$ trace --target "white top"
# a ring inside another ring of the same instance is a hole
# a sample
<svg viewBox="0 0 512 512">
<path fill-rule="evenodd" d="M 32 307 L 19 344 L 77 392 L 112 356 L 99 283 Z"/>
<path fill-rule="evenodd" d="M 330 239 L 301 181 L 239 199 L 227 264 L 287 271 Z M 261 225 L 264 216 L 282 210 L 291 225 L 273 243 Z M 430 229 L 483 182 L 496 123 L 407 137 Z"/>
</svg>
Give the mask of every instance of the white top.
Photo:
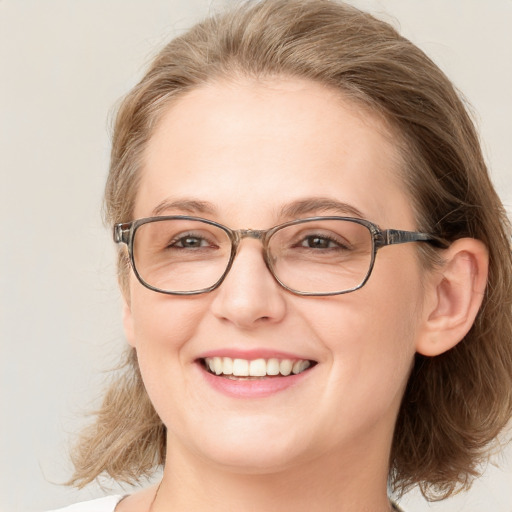
<svg viewBox="0 0 512 512">
<path fill-rule="evenodd" d="M 47 512 L 114 512 L 117 505 L 124 496 L 117 495 L 100 498 L 90 501 L 78 503 L 67 507 Z M 393 509 L 399 512 L 402 510 L 394 503 L 392 503 Z"/>
<path fill-rule="evenodd" d="M 114 512 L 115 508 L 124 496 L 120 495 L 113 495 L 85 502 L 83 502 L 72 505 L 56 510 L 48 512 Z"/>
</svg>

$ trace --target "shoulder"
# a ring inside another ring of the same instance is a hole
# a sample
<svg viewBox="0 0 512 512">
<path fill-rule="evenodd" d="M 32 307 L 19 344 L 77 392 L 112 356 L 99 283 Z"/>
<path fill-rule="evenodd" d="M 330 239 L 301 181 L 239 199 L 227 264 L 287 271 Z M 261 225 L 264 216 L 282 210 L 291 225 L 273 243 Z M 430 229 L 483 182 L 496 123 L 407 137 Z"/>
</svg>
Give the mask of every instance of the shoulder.
<svg viewBox="0 0 512 512">
<path fill-rule="evenodd" d="M 56 510 L 47 512 L 114 512 L 116 506 L 123 497 L 124 496 L 118 495 L 113 495 L 85 502 L 83 502 L 72 505 Z"/>
</svg>

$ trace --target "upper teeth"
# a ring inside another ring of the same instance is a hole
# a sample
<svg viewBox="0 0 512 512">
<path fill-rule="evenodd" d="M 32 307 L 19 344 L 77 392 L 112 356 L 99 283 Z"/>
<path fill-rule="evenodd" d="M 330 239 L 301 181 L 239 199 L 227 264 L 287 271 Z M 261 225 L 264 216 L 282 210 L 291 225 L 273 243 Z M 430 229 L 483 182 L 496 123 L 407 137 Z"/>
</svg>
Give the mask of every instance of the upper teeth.
<svg viewBox="0 0 512 512">
<path fill-rule="evenodd" d="M 242 359 L 234 359 L 227 357 L 213 357 L 211 358 L 205 358 L 205 363 L 212 373 L 244 377 L 248 376 L 253 377 L 269 376 L 297 374 L 302 372 L 310 366 L 310 361 L 304 360 L 276 359 L 278 358 L 248 360 Z"/>
</svg>

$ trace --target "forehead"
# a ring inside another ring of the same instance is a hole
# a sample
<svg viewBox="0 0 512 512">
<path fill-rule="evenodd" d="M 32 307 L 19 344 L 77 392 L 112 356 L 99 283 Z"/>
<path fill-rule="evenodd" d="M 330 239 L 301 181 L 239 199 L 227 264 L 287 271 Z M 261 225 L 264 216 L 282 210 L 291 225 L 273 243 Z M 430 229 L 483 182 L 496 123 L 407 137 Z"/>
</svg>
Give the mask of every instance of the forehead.
<svg viewBox="0 0 512 512">
<path fill-rule="evenodd" d="M 386 223 L 385 214 L 391 202 L 395 209 L 410 209 L 399 178 L 400 159 L 393 143 L 393 135 L 384 121 L 367 109 L 346 100 L 340 93 L 314 82 L 295 79 L 267 79 L 212 83 L 193 90 L 171 104 L 157 126 L 147 146 L 136 204 L 136 216 L 148 216 L 156 206 L 167 199 L 191 198 L 210 202 L 220 210 L 220 214 L 229 217 L 236 212 L 238 217 L 250 216 L 265 209 L 275 213 L 288 203 L 308 197 L 323 197 L 352 204 L 373 220 Z"/>
</svg>

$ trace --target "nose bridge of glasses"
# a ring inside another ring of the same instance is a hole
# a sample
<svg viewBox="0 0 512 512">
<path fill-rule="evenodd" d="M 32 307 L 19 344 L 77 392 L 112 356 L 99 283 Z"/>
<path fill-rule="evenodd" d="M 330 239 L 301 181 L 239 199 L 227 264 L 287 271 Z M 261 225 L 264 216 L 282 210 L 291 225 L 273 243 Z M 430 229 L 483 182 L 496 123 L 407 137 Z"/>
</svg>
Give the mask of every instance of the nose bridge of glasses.
<svg viewBox="0 0 512 512">
<path fill-rule="evenodd" d="M 238 230 L 240 238 L 248 238 L 259 239 L 259 240 L 263 239 L 264 235 L 265 235 L 266 231 L 262 230 L 244 229 Z"/>
<path fill-rule="evenodd" d="M 238 253 L 240 247 L 240 243 L 243 239 L 248 238 L 261 242 L 262 246 L 262 252 L 264 256 L 266 262 L 267 258 L 266 254 L 268 242 L 268 237 L 269 231 L 267 230 L 241 229 L 232 231 L 233 235 L 232 244 L 233 242 L 233 249 L 235 253 Z"/>
<path fill-rule="evenodd" d="M 235 240 L 237 244 L 243 239 L 246 238 L 250 238 L 263 241 L 267 232 L 264 230 L 242 229 L 240 229 L 235 231 L 234 230 Z"/>
</svg>

